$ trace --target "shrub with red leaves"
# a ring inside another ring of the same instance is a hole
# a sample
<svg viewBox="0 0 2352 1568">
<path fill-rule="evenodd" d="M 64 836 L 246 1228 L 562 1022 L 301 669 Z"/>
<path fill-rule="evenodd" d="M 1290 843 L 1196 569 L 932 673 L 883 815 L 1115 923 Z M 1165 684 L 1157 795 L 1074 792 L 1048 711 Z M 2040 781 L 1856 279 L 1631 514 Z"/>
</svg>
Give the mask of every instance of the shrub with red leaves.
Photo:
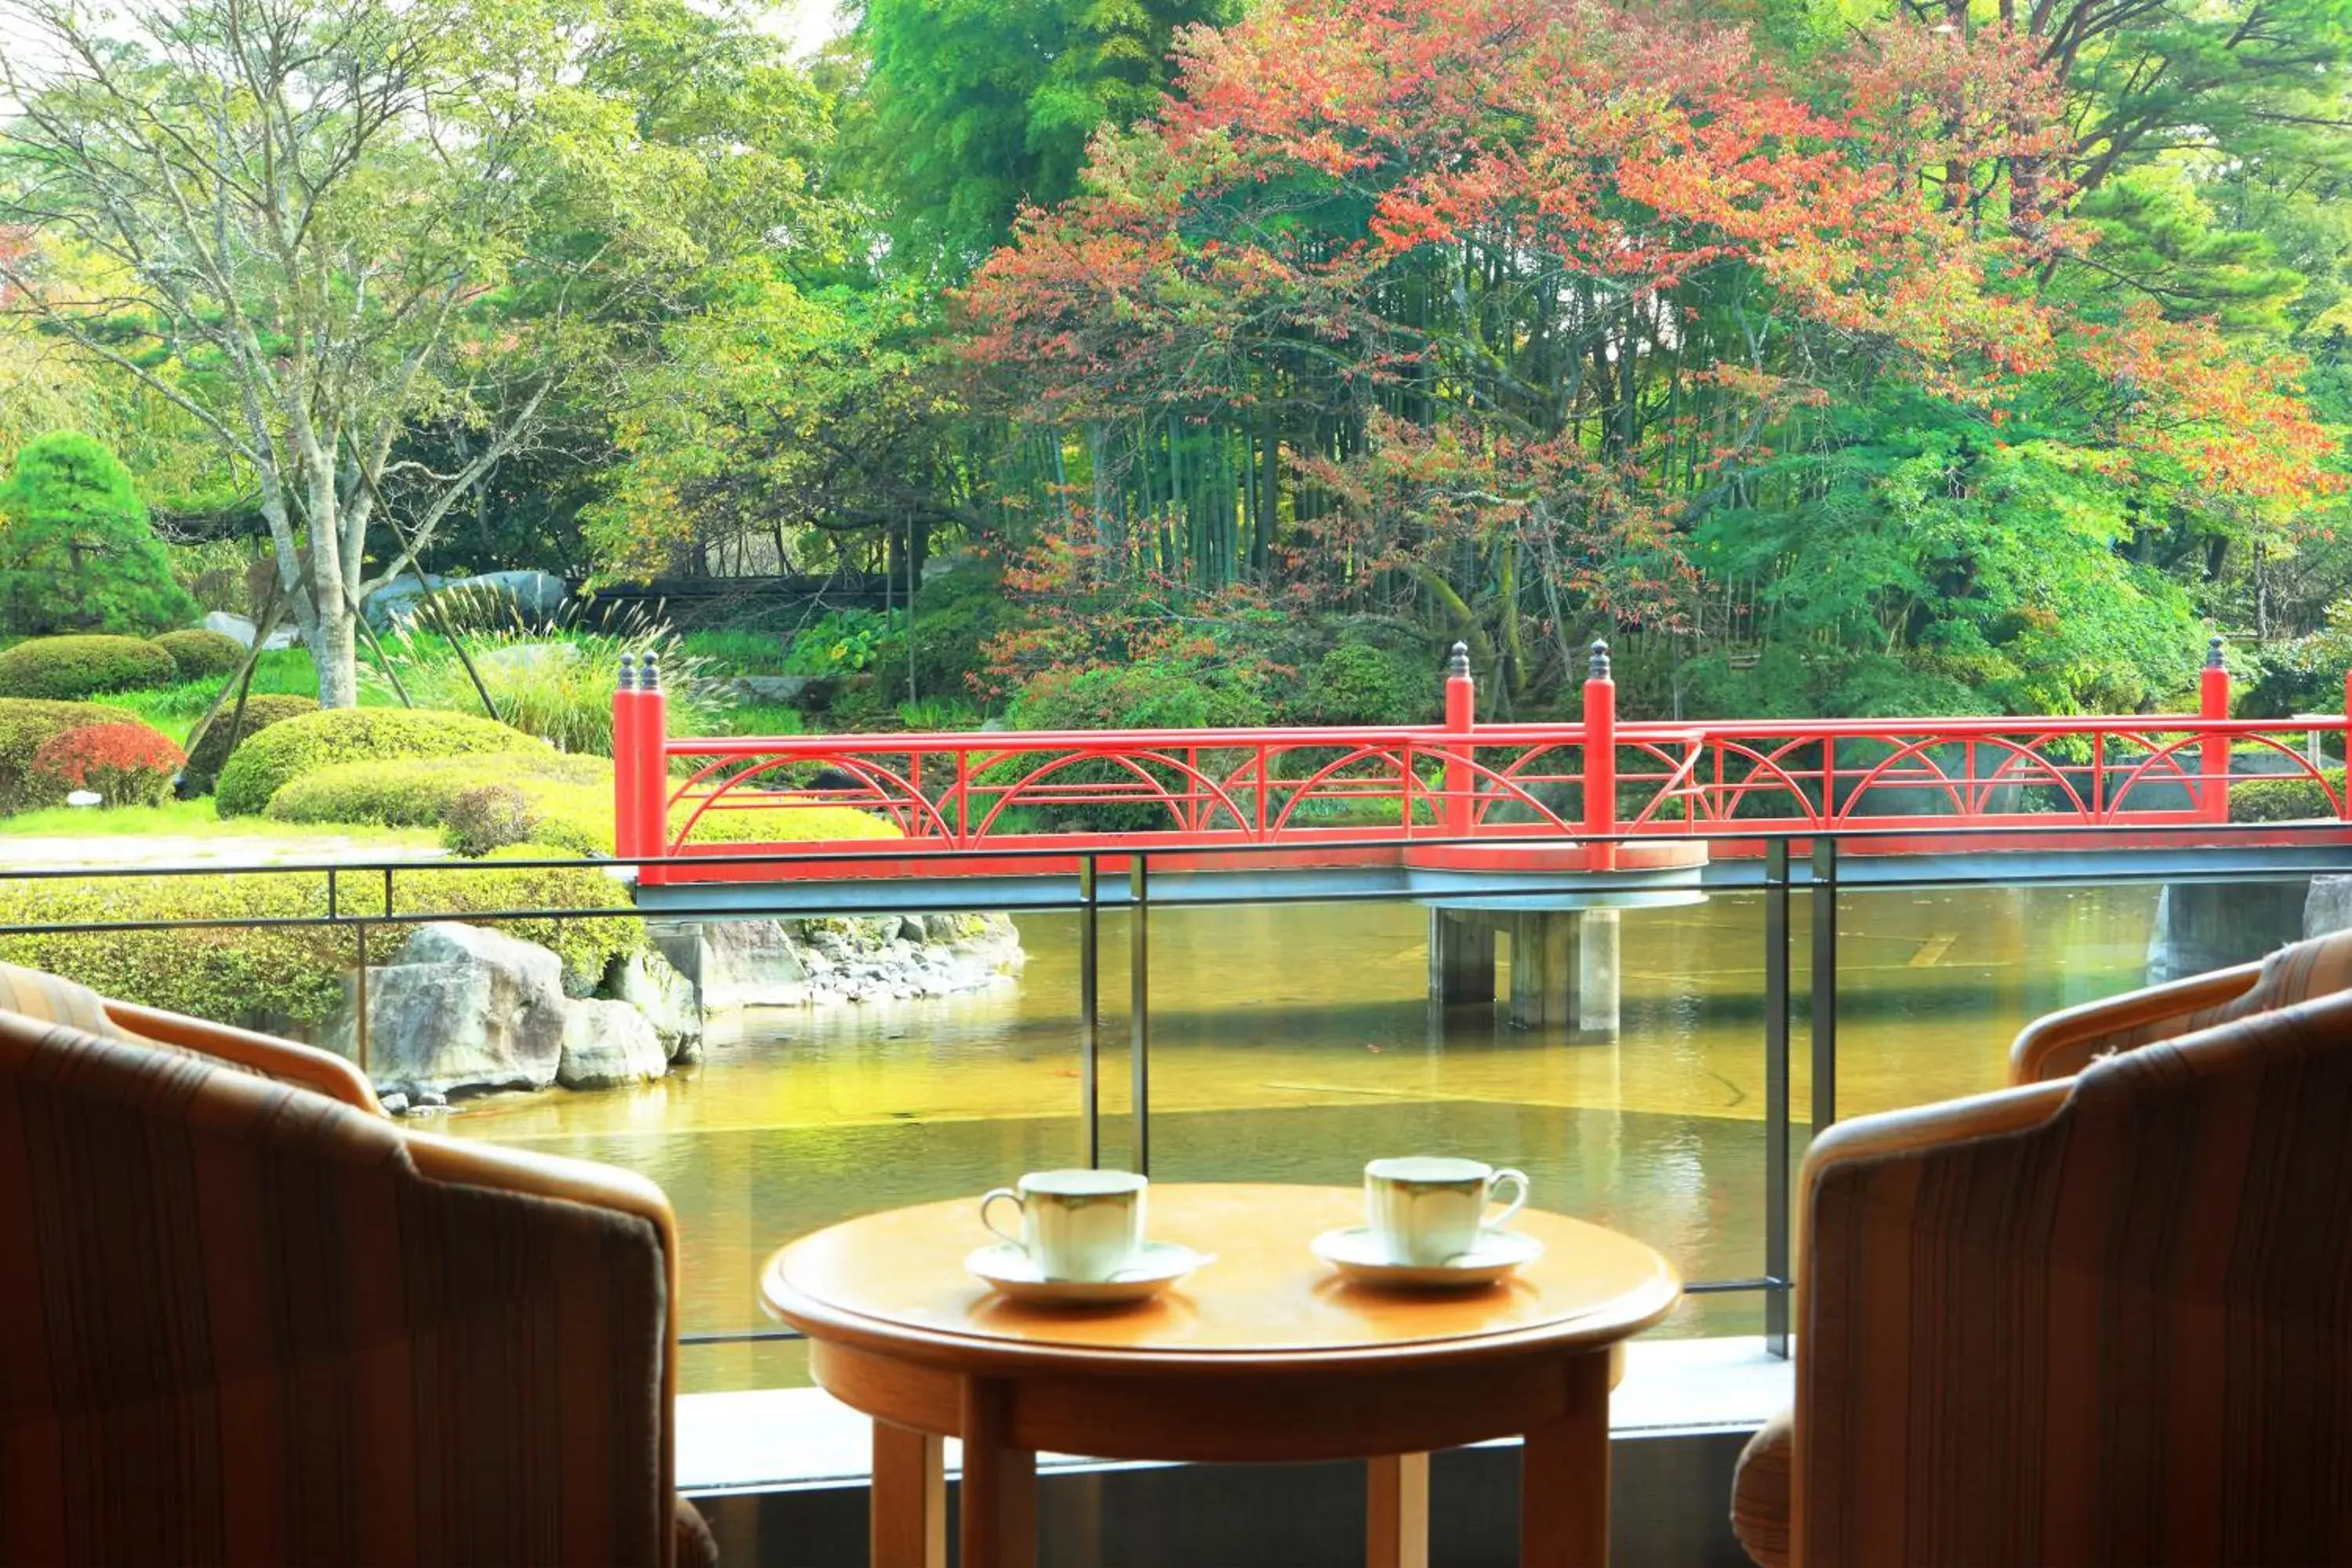
<svg viewBox="0 0 2352 1568">
<path fill-rule="evenodd" d="M 106 805 L 158 805 L 169 795 L 174 774 L 185 761 L 183 752 L 164 736 L 144 725 L 130 721 L 86 726 L 58 736 L 42 745 L 33 759 L 32 773 L 68 790 L 89 790 L 99 794 Z"/>
</svg>

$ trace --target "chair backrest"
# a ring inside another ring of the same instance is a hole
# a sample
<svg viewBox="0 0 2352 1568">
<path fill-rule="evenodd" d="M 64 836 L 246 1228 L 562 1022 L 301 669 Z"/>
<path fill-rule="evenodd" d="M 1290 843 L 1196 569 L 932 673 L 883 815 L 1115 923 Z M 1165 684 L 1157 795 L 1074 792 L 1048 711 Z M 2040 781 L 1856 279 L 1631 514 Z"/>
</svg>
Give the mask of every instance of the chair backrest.
<svg viewBox="0 0 2352 1568">
<path fill-rule="evenodd" d="M 2182 1037 L 2241 1018 L 2352 988 L 2352 929 L 2305 939 L 2273 952 L 2259 963 L 2093 1003 L 2040 1021 L 2020 1036 L 2011 1056 L 2011 1082 L 2049 1081 L 2074 1075 L 2095 1058 L 2158 1041 Z"/>
<path fill-rule="evenodd" d="M 0 1563 L 667 1563 L 670 1554 L 668 1242 L 659 1222 L 634 1213 L 428 1174 L 428 1147 L 382 1118 L 294 1087 L 69 1027 L 0 1013 Z M 503 1157 L 460 1154 L 493 1171 Z"/>
<path fill-rule="evenodd" d="M 1801 1213 L 1793 1560 L 1803 1564 L 2290 1563 L 2352 1561 L 2352 994 L 2337 993 L 2095 1062 L 2073 1080 L 1843 1125 L 1822 1135 L 1808 1161 Z"/>
</svg>

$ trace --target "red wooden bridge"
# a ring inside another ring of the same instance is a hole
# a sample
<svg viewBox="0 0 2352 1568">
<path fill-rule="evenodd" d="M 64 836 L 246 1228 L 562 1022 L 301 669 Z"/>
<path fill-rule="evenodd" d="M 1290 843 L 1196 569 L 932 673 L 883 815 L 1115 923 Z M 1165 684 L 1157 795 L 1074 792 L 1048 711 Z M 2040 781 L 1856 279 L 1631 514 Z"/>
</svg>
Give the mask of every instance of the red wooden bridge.
<svg viewBox="0 0 2352 1568">
<path fill-rule="evenodd" d="M 2177 844 L 2181 826 L 2229 822 L 2233 787 L 2284 776 L 2312 780 L 2330 820 L 2352 818 L 2342 783 L 2321 761 L 2344 755 L 2352 716 L 2352 676 L 2344 713 L 2282 721 L 2231 720 L 2219 637 L 2209 651 L 2197 715 L 1619 722 L 1605 644 L 1595 643 L 1579 723 L 1479 723 L 1465 650 L 1457 644 L 1445 679 L 1443 721 L 1422 727 L 826 735 L 720 739 L 670 736 L 656 661 L 625 662 L 615 709 L 617 852 L 641 864 L 640 888 L 737 882 L 1069 875 L 1083 862 L 1116 872 L 1108 857 L 1179 849 L 1192 870 L 1398 868 L 1505 882 L 1529 874 L 1689 872 L 1709 860 L 1757 855 L 1769 838 L 1867 828 L 1850 853 L 1957 853 L 2063 844 L 2073 827 L 2084 847 L 2129 845 L 2133 828 Z M 807 829 L 814 807 L 858 807 L 897 826 L 888 840 L 818 837 Z"/>
</svg>

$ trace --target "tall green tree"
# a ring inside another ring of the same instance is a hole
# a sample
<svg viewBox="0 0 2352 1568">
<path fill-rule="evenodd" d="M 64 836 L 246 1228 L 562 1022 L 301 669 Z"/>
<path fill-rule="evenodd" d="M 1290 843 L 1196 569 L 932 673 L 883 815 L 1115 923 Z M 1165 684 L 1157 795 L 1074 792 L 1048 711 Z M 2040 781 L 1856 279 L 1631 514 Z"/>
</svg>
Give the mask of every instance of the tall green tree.
<svg viewBox="0 0 2352 1568">
<path fill-rule="evenodd" d="M 375 584 L 404 570 L 488 472 L 540 438 L 557 399 L 587 398 L 659 351 L 658 321 L 690 305 L 709 271 L 756 247 L 821 242 L 823 224 L 793 153 L 814 106 L 806 80 L 740 15 L 670 0 L 192 0 L 173 6 L 91 9 L 68 0 L 0 0 L 0 94 L 18 109 L 0 133 L 0 221 L 37 234 L 30 258 L 0 258 L 9 309 L 151 388 L 200 424 L 256 489 L 284 585 L 329 706 L 355 702 L 358 605 Z M 425 426 L 467 437 L 446 467 L 403 448 Z"/>
<path fill-rule="evenodd" d="M 173 577 L 165 546 L 154 532 L 127 470 L 106 447 L 85 435 L 61 431 L 36 438 L 18 453 L 12 477 L 0 489 L 0 622 L 11 632 L 37 635 L 64 632 L 152 633 L 187 624 L 198 606 Z"/>
<path fill-rule="evenodd" d="M 1180 28 L 1227 20 L 1239 9 L 1237 0 L 863 0 L 853 37 L 869 61 L 866 174 L 871 193 L 895 246 L 910 265 L 958 280 L 1005 238 L 1023 204 L 1049 206 L 1075 193 L 1090 138 L 1100 126 L 1124 127 L 1152 110 L 1170 78 L 1170 55 Z"/>
</svg>

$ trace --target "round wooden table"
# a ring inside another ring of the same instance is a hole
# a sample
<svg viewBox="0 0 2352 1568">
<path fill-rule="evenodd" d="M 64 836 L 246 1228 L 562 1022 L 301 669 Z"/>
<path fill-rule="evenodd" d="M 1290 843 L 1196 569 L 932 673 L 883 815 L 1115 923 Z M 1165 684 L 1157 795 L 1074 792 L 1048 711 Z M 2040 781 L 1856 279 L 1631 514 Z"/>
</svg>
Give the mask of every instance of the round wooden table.
<svg viewBox="0 0 2352 1568">
<path fill-rule="evenodd" d="M 1348 1281 L 1307 1247 L 1321 1230 L 1362 1222 L 1362 1194 L 1354 1189 L 1243 1184 L 1165 1184 L 1149 1192 L 1149 1234 L 1216 1256 L 1181 1287 L 1145 1305 L 1076 1310 L 1016 1305 L 964 1272 L 965 1256 L 991 1240 L 971 1198 L 864 1216 L 803 1237 L 775 1254 L 761 1277 L 766 1309 L 809 1336 L 812 1375 L 833 1395 L 875 1417 L 872 1561 L 877 1568 L 944 1568 L 946 1532 L 941 1436 L 963 1439 L 960 1536 L 963 1568 L 1028 1568 L 1034 1561 L 1034 1456 L 1039 1449 L 1112 1458 L 1219 1462 L 1370 1460 L 1370 1563 L 1390 1568 L 1426 1562 L 1428 1451 L 1508 1436 L 1523 1436 L 1522 1564 L 1601 1568 L 1608 1544 L 1608 1403 L 1613 1347 L 1665 1316 L 1681 1294 L 1675 1271 L 1654 1250 L 1612 1230 L 1528 1209 L 1514 1226 L 1545 1242 L 1543 1257 L 1498 1287 L 1438 1294 L 1375 1289 Z"/>
</svg>

